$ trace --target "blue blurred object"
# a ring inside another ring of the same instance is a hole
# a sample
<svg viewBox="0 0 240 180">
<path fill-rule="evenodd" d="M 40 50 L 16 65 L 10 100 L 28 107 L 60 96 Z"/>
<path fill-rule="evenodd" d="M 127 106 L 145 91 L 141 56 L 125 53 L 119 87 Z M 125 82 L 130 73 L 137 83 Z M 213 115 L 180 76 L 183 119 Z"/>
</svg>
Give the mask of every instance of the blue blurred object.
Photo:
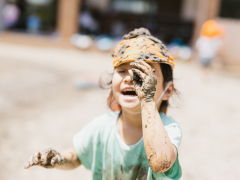
<svg viewBox="0 0 240 180">
<path fill-rule="evenodd" d="M 111 49 L 113 45 L 113 39 L 109 36 L 103 35 L 101 35 L 97 37 L 96 40 L 96 45 L 98 49 L 102 51 L 106 51 Z"/>
<path fill-rule="evenodd" d="M 28 30 L 32 32 L 37 32 L 39 29 L 41 25 L 40 19 L 37 15 L 33 14 L 31 15 L 27 18 L 27 22 L 26 22 Z"/>
<path fill-rule="evenodd" d="M 182 60 L 188 61 L 192 56 L 192 51 L 191 47 L 187 46 L 181 46 L 179 50 L 179 58 Z"/>
<path fill-rule="evenodd" d="M 175 58 L 182 60 L 189 61 L 192 56 L 192 50 L 190 46 L 185 45 L 181 38 L 174 38 L 168 46 L 167 46 L 171 55 Z"/>
<path fill-rule="evenodd" d="M 92 78 L 87 77 L 83 76 L 81 77 L 79 77 L 74 80 L 74 85 L 76 88 L 83 89 L 93 88 L 97 88 L 99 87 L 98 85 L 98 81 Z"/>
<path fill-rule="evenodd" d="M 171 46 L 169 47 L 174 46 L 183 46 L 184 44 L 181 38 L 173 38 L 171 42 L 168 46 Z"/>
<path fill-rule="evenodd" d="M 77 47 L 81 49 L 88 49 L 92 44 L 92 40 L 90 36 L 78 34 L 74 34 L 73 36 L 72 34 L 71 40 L 70 38 L 72 44 Z"/>
</svg>

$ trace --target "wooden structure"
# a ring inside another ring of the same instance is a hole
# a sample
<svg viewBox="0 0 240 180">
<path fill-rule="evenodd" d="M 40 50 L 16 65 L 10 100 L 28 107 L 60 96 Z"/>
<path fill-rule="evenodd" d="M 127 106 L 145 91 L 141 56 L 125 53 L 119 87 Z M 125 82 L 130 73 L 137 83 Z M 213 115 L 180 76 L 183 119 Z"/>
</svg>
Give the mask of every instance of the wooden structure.
<svg viewBox="0 0 240 180">
<path fill-rule="evenodd" d="M 183 20 L 187 23 L 191 22 L 194 26 L 192 35 L 190 33 L 190 37 L 192 36 L 192 46 L 194 47 L 197 38 L 198 38 L 201 27 L 204 22 L 209 19 L 215 19 L 223 26 L 225 30 L 224 43 L 224 50 L 222 53 L 222 64 L 227 67 L 228 65 L 234 67 L 240 67 L 240 51 L 237 50 L 240 49 L 240 38 L 239 34 L 240 28 L 240 19 L 226 18 L 220 17 L 221 4 L 224 2 L 229 2 L 226 0 L 171 0 L 171 5 L 176 1 L 175 5 L 178 10 L 180 8 L 176 6 L 181 6 L 181 11 L 178 17 L 186 20 Z M 0 41 L 13 43 L 34 45 L 41 46 L 53 46 L 57 45 L 64 46 L 71 46 L 70 41 L 71 36 L 79 31 L 79 24 L 78 20 L 80 11 L 81 4 L 83 0 L 57 0 L 57 8 L 56 29 L 59 35 L 60 36 L 56 37 L 37 35 L 7 32 L 0 33 Z M 166 5 L 166 8 L 169 2 L 168 0 L 162 0 L 157 3 L 162 6 Z M 106 27 L 109 26 L 109 22 L 114 21 L 114 17 L 107 17 L 107 16 L 102 19 L 110 18 L 106 22 Z M 114 16 L 117 18 L 122 18 L 123 20 L 131 18 L 134 19 L 133 17 L 121 16 Z M 111 0 L 97 0 L 98 4 L 101 4 L 100 1 L 105 1 L 102 4 L 108 4 Z M 177 24 L 171 23 L 170 28 L 174 29 L 178 29 Z M 3 6 L 4 0 L 0 1 L 0 11 Z M 167 27 L 164 25 L 158 24 L 160 28 Z M 0 23 L 0 30 L 2 30 L 2 26 Z M 93 0 L 85 0 L 88 1 L 95 1 Z"/>
</svg>

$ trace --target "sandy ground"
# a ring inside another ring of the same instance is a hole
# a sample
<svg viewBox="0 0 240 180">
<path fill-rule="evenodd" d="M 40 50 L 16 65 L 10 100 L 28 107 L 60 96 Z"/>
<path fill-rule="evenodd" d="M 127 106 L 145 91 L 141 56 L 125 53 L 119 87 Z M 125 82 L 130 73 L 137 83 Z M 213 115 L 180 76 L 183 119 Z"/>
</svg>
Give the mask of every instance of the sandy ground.
<svg viewBox="0 0 240 180">
<path fill-rule="evenodd" d="M 52 49 L 13 45 L 0 43 L 0 180 L 7 180 L 48 180 L 56 179 L 60 180 L 69 179 L 73 180 L 78 179 L 91 180 L 91 172 L 82 167 L 70 171 L 50 170 L 39 167 L 35 167 L 25 170 L 24 166 L 27 162 L 31 154 L 38 150 L 42 150 L 49 147 L 62 151 L 72 146 L 72 137 L 93 118 L 109 111 L 105 102 L 109 91 L 96 88 L 80 89 L 75 86 L 74 82 L 80 78 L 89 78 L 96 81 L 103 72 L 111 72 L 111 55 L 106 53 L 80 51 L 72 49 Z M 239 152 L 240 146 L 240 94 L 240 80 L 239 76 L 221 72 L 212 72 L 208 81 L 203 81 L 200 70 L 195 65 L 178 62 L 175 69 L 175 86 L 181 93 L 180 98 L 174 97 L 172 101 L 172 106 L 167 113 L 180 123 L 183 133 L 183 138 L 179 154 L 182 167 L 184 180 L 215 180 L 240 179 L 240 156 Z"/>
</svg>

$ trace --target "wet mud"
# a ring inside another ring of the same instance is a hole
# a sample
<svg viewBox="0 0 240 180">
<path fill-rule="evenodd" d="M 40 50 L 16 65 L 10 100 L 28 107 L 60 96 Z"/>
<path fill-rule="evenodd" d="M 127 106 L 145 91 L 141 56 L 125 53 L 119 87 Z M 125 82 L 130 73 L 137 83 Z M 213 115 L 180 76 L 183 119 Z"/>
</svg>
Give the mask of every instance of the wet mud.
<svg viewBox="0 0 240 180">
<path fill-rule="evenodd" d="M 156 55 L 154 52 L 141 52 L 137 55 L 139 56 L 135 59 L 138 60 L 151 60 L 157 62 L 162 62 L 166 61 L 166 60 L 157 56 Z"/>
<path fill-rule="evenodd" d="M 152 69 L 147 63 L 142 60 L 144 59 L 137 59 L 136 61 L 131 63 L 133 73 L 132 80 L 137 94 L 141 101 L 144 98 L 146 102 L 149 102 L 154 100 L 154 97 L 156 89 L 157 79 L 154 74 L 155 70 Z"/>
<path fill-rule="evenodd" d="M 135 30 L 130 32 L 127 34 L 123 36 L 123 39 L 127 40 L 130 39 L 145 36 L 143 37 L 147 36 L 151 36 L 151 34 L 148 29 L 144 28 L 138 28 L 140 29 L 135 29 Z"/>
<path fill-rule="evenodd" d="M 143 128 L 143 137 L 145 150 L 147 159 L 148 159 L 149 165 L 154 172 L 159 173 L 167 172 L 170 168 L 172 164 L 171 160 L 169 157 L 166 144 L 166 135 L 162 135 L 162 134 L 157 126 L 156 112 L 154 111 L 156 107 L 155 102 L 150 102 L 142 101 L 141 104 L 142 110 Z"/>
<path fill-rule="evenodd" d="M 167 47 L 163 44 L 161 40 L 157 39 L 157 38 L 152 36 L 148 29 L 144 28 L 138 28 L 140 29 L 136 29 L 123 36 L 124 41 L 125 40 L 129 40 L 134 38 L 143 37 L 144 37 L 141 43 L 139 43 L 143 45 L 136 44 L 138 45 L 140 50 L 141 49 L 145 46 L 147 47 L 145 48 L 150 48 L 152 46 L 156 45 L 160 48 L 161 54 L 166 58 L 161 58 L 157 56 L 156 56 L 154 52 L 150 52 L 146 51 L 146 52 L 141 51 L 138 55 L 137 59 L 140 58 L 146 60 L 152 60 L 152 61 L 160 63 L 169 59 L 168 51 Z M 126 49 L 130 47 L 130 45 L 128 44 L 123 44 L 120 48 L 116 54 L 113 54 L 113 58 L 115 56 L 119 59 L 119 63 L 120 62 L 128 57 L 123 57 L 126 50 Z M 152 41 L 152 43 L 150 45 L 144 44 L 144 40 L 145 42 L 147 39 Z M 136 43 L 136 41 L 133 42 Z"/>
<path fill-rule="evenodd" d="M 116 57 L 122 59 L 118 61 L 123 61 L 121 60 L 128 58 L 126 57 L 128 56 L 124 57 L 123 56 L 127 48 L 131 47 L 130 46 L 129 44 L 123 44 L 119 50 L 118 51 L 116 55 L 113 56 L 118 56 Z"/>
<path fill-rule="evenodd" d="M 171 161 L 168 160 L 166 155 L 164 156 L 163 154 L 162 159 L 162 160 L 158 160 L 160 159 L 156 157 L 156 154 L 152 154 L 154 155 L 150 156 L 148 160 L 150 163 L 149 163 L 151 168 L 154 172 L 158 173 L 166 171 L 170 168 L 171 164 Z M 150 162 L 151 160 L 152 162 Z M 158 162 L 160 161 L 160 163 Z"/>
<path fill-rule="evenodd" d="M 54 168 L 55 165 L 60 165 L 64 163 L 64 157 L 62 156 L 56 151 L 50 148 L 47 149 L 40 152 L 37 152 L 33 154 L 28 162 L 28 163 L 25 167 L 25 169 L 29 169 L 27 168 L 38 165 L 43 167 L 46 168 Z"/>
<path fill-rule="evenodd" d="M 140 29 L 136 29 L 123 36 L 123 39 L 128 40 L 133 38 L 144 37 L 142 42 L 143 44 L 146 39 L 152 40 L 150 41 L 154 42 L 151 44 L 152 46 L 156 44 L 160 49 L 161 51 L 161 53 L 167 60 L 169 57 L 168 53 L 167 55 L 168 49 L 164 44 L 163 44 L 161 40 L 157 39 L 157 38 L 152 36 L 148 29 L 144 28 L 138 28 Z M 162 62 L 163 59 L 158 59 L 155 57 L 151 60 L 153 60 L 157 62 Z M 138 48 L 140 49 L 145 46 L 147 45 L 143 45 Z M 148 49 L 151 46 L 147 46 Z M 150 55 L 151 57 L 151 54 Z"/>
</svg>

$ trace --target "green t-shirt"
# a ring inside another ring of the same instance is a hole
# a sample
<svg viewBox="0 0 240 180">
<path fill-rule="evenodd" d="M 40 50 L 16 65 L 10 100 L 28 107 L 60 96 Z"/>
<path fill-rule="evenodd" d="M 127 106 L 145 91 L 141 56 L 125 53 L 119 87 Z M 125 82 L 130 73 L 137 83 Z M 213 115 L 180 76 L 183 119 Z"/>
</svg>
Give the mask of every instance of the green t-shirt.
<svg viewBox="0 0 240 180">
<path fill-rule="evenodd" d="M 178 158 L 178 156 L 170 170 L 164 173 L 155 173 L 149 166 L 144 147 L 143 138 L 137 143 L 133 145 L 126 145 L 118 133 L 116 124 L 120 112 L 113 112 L 99 116 L 92 121 L 73 137 L 73 144 L 79 159 L 86 168 L 92 171 L 93 180 L 151 180 L 155 179 L 159 180 L 172 179 L 176 180 L 180 178 L 182 173 Z M 172 143 L 179 149 L 182 133 L 179 124 L 170 117 L 167 116 L 163 113 L 159 113 L 165 128 Z"/>
</svg>

